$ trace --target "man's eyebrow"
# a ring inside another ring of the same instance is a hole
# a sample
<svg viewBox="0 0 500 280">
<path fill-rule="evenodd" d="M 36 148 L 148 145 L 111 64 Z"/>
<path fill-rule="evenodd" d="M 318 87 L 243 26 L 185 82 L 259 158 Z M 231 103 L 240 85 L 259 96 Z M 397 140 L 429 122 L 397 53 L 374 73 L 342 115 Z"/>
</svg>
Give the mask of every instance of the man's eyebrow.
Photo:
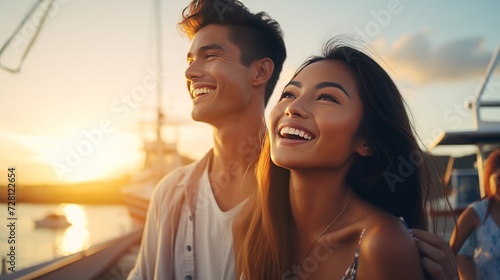
<svg viewBox="0 0 500 280">
<path fill-rule="evenodd" d="M 206 52 L 212 50 L 218 50 L 225 51 L 225 49 L 221 46 L 217 44 L 209 44 L 211 45 L 206 45 L 201 47 L 196 51 L 200 53 Z M 193 54 L 190 52 L 188 52 L 187 57 L 188 59 L 193 57 Z"/>
<path fill-rule="evenodd" d="M 316 89 L 319 89 L 327 87 L 334 87 L 340 89 L 342 91 L 350 98 L 350 96 L 349 94 L 342 85 L 339 84 L 334 82 L 321 82 L 316 85 Z"/>
</svg>

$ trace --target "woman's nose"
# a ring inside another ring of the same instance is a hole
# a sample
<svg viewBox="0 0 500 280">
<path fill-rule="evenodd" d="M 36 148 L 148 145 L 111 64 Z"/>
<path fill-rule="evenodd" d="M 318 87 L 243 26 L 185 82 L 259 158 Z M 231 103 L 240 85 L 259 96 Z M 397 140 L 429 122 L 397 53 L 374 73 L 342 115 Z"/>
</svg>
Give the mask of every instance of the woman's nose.
<svg viewBox="0 0 500 280">
<path fill-rule="evenodd" d="M 297 117 L 304 118 L 308 117 L 308 111 L 307 107 L 306 100 L 299 97 L 288 104 L 285 110 L 285 115 L 289 117 Z"/>
</svg>

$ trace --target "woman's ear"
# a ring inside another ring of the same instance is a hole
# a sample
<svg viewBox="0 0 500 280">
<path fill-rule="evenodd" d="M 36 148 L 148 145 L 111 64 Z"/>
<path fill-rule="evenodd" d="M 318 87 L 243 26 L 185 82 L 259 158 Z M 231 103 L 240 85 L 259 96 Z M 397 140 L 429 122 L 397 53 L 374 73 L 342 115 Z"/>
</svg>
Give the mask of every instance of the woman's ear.
<svg viewBox="0 0 500 280">
<path fill-rule="evenodd" d="M 252 83 L 255 86 L 259 86 L 267 83 L 271 77 L 272 74 L 274 69 L 274 65 L 273 61 L 269 58 L 263 58 L 252 63 L 252 67 L 256 70 L 253 72 Z"/>
<path fill-rule="evenodd" d="M 373 155 L 373 150 L 368 144 L 366 141 L 367 140 L 362 140 L 359 146 L 356 151 L 359 155 L 364 156 L 369 156 Z"/>
</svg>

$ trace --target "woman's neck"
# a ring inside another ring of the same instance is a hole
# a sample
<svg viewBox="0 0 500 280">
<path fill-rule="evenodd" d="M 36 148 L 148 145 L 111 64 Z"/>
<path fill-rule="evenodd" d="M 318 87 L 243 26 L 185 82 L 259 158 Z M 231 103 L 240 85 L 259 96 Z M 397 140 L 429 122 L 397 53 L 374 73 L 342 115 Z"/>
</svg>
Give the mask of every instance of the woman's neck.
<svg viewBox="0 0 500 280">
<path fill-rule="evenodd" d="M 296 228 L 297 235 L 302 239 L 308 240 L 309 239 L 313 240 L 340 214 L 342 210 L 350 200 L 353 190 L 345 183 L 345 174 L 333 172 L 330 170 L 320 171 L 317 170 L 313 171 L 291 171 L 290 184 L 290 203 L 292 214 Z M 344 215 L 349 211 L 345 211 L 341 214 Z M 342 217 L 335 222 L 338 224 Z"/>
</svg>

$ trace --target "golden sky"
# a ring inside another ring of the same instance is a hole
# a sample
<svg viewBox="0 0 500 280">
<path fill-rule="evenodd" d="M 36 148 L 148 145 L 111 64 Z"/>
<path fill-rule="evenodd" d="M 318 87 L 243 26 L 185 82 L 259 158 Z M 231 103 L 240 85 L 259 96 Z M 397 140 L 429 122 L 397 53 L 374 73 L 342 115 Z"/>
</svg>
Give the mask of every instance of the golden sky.
<svg viewBox="0 0 500 280">
<path fill-rule="evenodd" d="M 17 166 L 20 180 L 27 184 L 72 182 L 111 178 L 138 171 L 143 161 L 142 144 L 152 134 L 146 125 L 153 120 L 158 82 L 156 72 L 153 1 L 119 0 L 102 1 L 57 0 L 19 73 L 13 74 L 0 69 L 0 167 Z M 426 145 L 441 131 L 448 129 L 467 129 L 472 127 L 471 113 L 463 108 L 464 102 L 473 96 L 489 58 L 500 41 L 498 30 L 500 3 L 493 1 L 470 3 L 466 1 L 403 1 L 386 0 L 372 1 L 361 7 L 353 1 L 335 1 L 317 0 L 309 1 L 306 10 L 300 0 L 275 0 L 265 1 L 249 0 L 243 2 L 253 11 L 265 10 L 283 26 L 288 57 L 276 91 L 280 91 L 291 75 L 304 59 L 320 50 L 322 43 L 333 35 L 348 34 L 361 38 L 394 78 L 404 95 L 415 120 L 417 131 Z M 178 33 L 175 27 L 182 9 L 189 1 L 170 0 L 162 2 L 163 43 L 162 106 L 168 120 L 176 124 L 164 132 L 165 139 L 177 139 L 180 152 L 194 158 L 200 158 L 212 145 L 211 128 L 207 125 L 193 122 L 190 117 L 191 103 L 185 87 L 184 72 L 189 41 Z M 0 45 L 5 42 L 35 1 L 0 1 Z M 29 27 L 18 40 L 0 59 L 2 65 L 15 66 L 32 31 Z M 496 75 L 491 92 L 500 92 L 500 78 Z M 271 106 L 276 100 L 276 93 L 270 102 Z"/>
</svg>

